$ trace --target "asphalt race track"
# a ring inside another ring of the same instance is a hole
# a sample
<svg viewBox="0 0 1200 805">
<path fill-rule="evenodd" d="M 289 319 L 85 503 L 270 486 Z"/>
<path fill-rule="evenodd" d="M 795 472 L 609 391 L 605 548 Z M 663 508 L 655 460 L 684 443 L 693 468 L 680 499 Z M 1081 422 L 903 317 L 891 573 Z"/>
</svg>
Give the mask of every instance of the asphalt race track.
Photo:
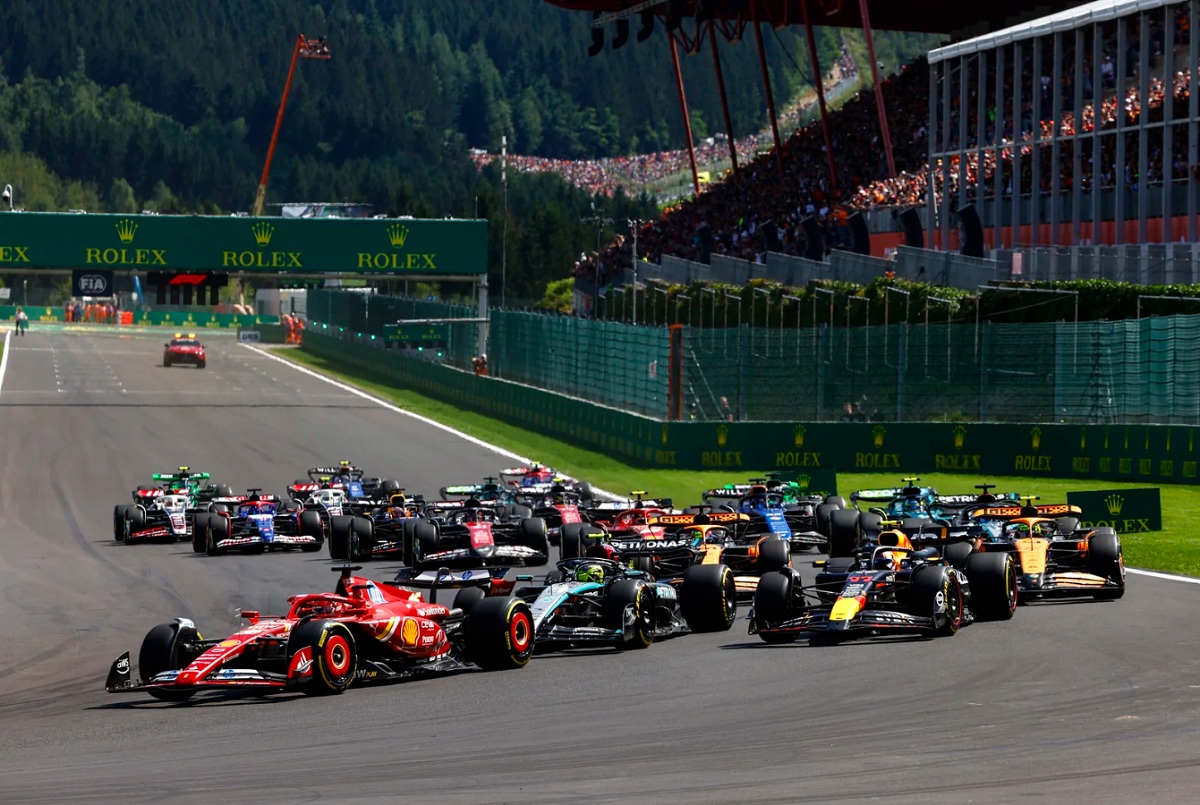
<svg viewBox="0 0 1200 805">
<path fill-rule="evenodd" d="M 152 473 L 188 464 L 238 488 L 260 483 L 279 493 L 308 467 L 345 458 L 421 491 L 490 474 L 511 461 L 374 404 L 221 337 L 211 337 L 208 369 L 161 368 L 161 337 L 34 332 L 12 340 L 0 400 L 0 638 L 0 803 L 27 802 L 420 802 L 476 803 L 731 802 L 1187 802 L 1200 800 L 1200 586 L 1132 575 L 1123 601 L 1027 605 L 1009 623 L 971 625 L 953 638 L 876 640 L 829 647 L 765 646 L 739 621 L 731 632 L 682 637 L 633 653 L 549 654 L 516 673 L 474 673 L 350 691 L 339 697 L 209 698 L 181 706 L 103 692 L 104 677 L 114 656 L 137 647 L 149 627 L 180 615 L 193 618 L 207 637 L 234 630 L 236 607 L 280 611 L 288 594 L 333 588 L 327 554 L 195 555 L 187 544 L 126 546 L 111 540 L 111 511 Z M 393 568 L 375 563 L 366 572 L 385 581 Z"/>
</svg>

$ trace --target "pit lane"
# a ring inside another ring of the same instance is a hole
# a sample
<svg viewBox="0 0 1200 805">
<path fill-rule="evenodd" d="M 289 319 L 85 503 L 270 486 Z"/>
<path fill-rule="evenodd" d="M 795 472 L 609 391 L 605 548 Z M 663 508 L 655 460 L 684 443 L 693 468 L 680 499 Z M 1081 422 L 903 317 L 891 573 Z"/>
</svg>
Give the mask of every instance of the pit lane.
<svg viewBox="0 0 1200 805">
<path fill-rule="evenodd" d="M 520 672 L 474 673 L 350 691 L 345 696 L 211 699 L 181 707 L 102 691 L 108 664 L 156 623 L 186 614 L 209 636 L 234 628 L 237 606 L 277 612 L 291 593 L 333 588 L 326 555 L 196 556 L 187 545 L 121 545 L 111 540 L 111 510 L 151 473 L 186 464 L 238 487 L 260 484 L 277 493 L 308 467 L 346 458 L 421 491 L 490 474 L 509 460 L 214 336 L 207 369 L 161 368 L 162 336 L 34 333 L 8 343 L 8 366 L 0 396 L 0 513 L 0 636 L 0 801 L 160 802 L 611 802 L 1013 802 L 1179 802 L 1196 800 L 1200 713 L 1200 635 L 1194 625 L 1200 590 L 1164 579 L 1131 576 L 1124 600 L 1023 606 L 1010 623 L 974 625 L 947 640 L 876 640 L 829 647 L 769 647 L 747 636 L 742 619 L 728 633 L 686 636 L 623 655 L 609 650 L 541 656 Z M 365 573 L 387 580 L 394 566 L 376 562 Z"/>
</svg>

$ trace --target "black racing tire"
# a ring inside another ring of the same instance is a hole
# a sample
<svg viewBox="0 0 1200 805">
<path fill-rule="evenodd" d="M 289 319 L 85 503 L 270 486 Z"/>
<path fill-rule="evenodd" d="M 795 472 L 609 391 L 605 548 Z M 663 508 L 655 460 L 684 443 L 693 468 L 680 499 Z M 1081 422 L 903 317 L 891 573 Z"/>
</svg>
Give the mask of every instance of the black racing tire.
<svg viewBox="0 0 1200 805">
<path fill-rule="evenodd" d="M 511 518 L 529 518 L 533 516 L 533 509 L 527 506 L 520 504 L 508 504 L 505 508 L 507 515 Z"/>
<path fill-rule="evenodd" d="M 834 505 L 839 509 L 847 509 L 847 502 L 844 497 L 835 495 L 830 496 L 826 496 L 823 500 L 823 503 Z"/>
<path fill-rule="evenodd" d="M 830 517 L 829 557 L 842 557 L 851 556 L 858 545 L 859 538 L 858 525 L 859 511 L 847 509 L 842 509 L 831 512 Z"/>
<path fill-rule="evenodd" d="M 125 538 L 125 530 L 126 512 L 133 504 L 119 504 L 114 507 L 113 519 L 114 539 L 118 542 L 123 542 Z"/>
<path fill-rule="evenodd" d="M 793 576 L 788 572 L 775 571 L 763 574 L 755 591 L 753 608 L 754 622 L 760 638 L 765 642 L 771 644 L 795 643 L 798 632 L 779 633 L 765 633 L 760 630 L 769 627 L 773 624 L 792 619 L 802 614 L 802 610 L 798 611 L 793 594 Z"/>
<path fill-rule="evenodd" d="M 131 504 L 126 508 L 126 516 L 130 531 L 141 529 L 145 526 L 147 518 L 146 510 L 141 505 Z"/>
<path fill-rule="evenodd" d="M 647 648 L 653 643 L 655 627 L 655 607 L 653 590 L 646 582 L 633 579 L 623 579 L 612 584 L 607 588 L 603 604 L 603 623 L 606 629 L 623 630 L 625 613 L 628 606 L 633 605 L 635 617 L 632 633 L 624 634 L 624 640 L 615 645 L 618 650 Z"/>
<path fill-rule="evenodd" d="M 230 537 L 230 519 L 223 515 L 210 515 L 209 519 L 208 536 L 206 551 L 209 556 L 218 556 L 226 553 L 228 548 L 219 546 L 218 542 Z"/>
<path fill-rule="evenodd" d="M 790 565 L 791 561 L 790 546 L 788 540 L 774 536 L 770 536 L 763 539 L 758 546 L 757 571 L 760 575 L 770 572 L 782 570 Z"/>
<path fill-rule="evenodd" d="M 353 517 L 348 515 L 335 515 L 330 518 L 329 555 L 333 560 L 350 560 L 352 537 L 351 533 Z"/>
<path fill-rule="evenodd" d="M 206 553 L 209 541 L 210 521 L 213 515 L 206 513 L 199 513 L 193 516 L 192 552 L 199 554 Z"/>
<path fill-rule="evenodd" d="M 1079 528 L 1079 519 L 1076 517 L 1067 517 L 1063 517 L 1055 518 L 1061 532 L 1065 534 L 1070 534 Z"/>
<path fill-rule="evenodd" d="M 1096 529 L 1088 541 L 1087 567 L 1088 572 L 1117 583 L 1118 586 L 1099 590 L 1093 595 L 1097 599 L 1118 599 L 1124 596 L 1125 588 L 1126 574 L 1120 540 L 1115 531 L 1108 526 Z"/>
<path fill-rule="evenodd" d="M 426 557 L 437 552 L 440 545 L 440 533 L 436 524 L 430 520 L 420 519 L 412 525 L 412 545 L 414 556 L 414 564 L 419 563 Z"/>
<path fill-rule="evenodd" d="M 545 520 L 539 517 L 526 517 L 520 521 L 519 532 L 519 538 L 520 544 L 537 552 L 544 557 L 540 562 L 527 562 L 527 564 L 544 564 L 550 560 L 550 547 Z"/>
<path fill-rule="evenodd" d="M 310 545 L 302 545 L 301 549 L 305 552 L 318 552 L 324 545 L 324 529 L 319 512 L 312 510 L 301 510 L 298 515 L 297 527 L 300 535 L 314 537 L 316 542 Z"/>
<path fill-rule="evenodd" d="M 379 483 L 379 490 L 385 497 L 396 492 L 400 492 L 403 488 L 399 482 L 393 479 L 381 479 Z"/>
<path fill-rule="evenodd" d="M 965 563 L 964 571 L 969 583 L 971 596 L 969 606 L 979 620 L 1010 620 L 1015 613 L 1018 599 L 1016 564 L 1011 554 L 1005 552 L 973 553 Z"/>
<path fill-rule="evenodd" d="M 943 565 L 929 565 L 915 569 L 912 576 L 912 603 L 914 607 L 914 614 L 934 618 L 934 625 L 929 631 L 932 636 L 954 636 L 962 625 L 965 608 L 963 592 L 957 573 L 953 569 Z"/>
<path fill-rule="evenodd" d="M 873 512 L 860 512 L 857 521 L 860 540 L 868 538 L 868 536 L 877 535 L 883 530 L 883 518 L 879 515 Z"/>
<path fill-rule="evenodd" d="M 695 632 L 711 632 L 728 630 L 736 619 L 737 609 L 736 589 L 732 570 L 725 564 L 711 565 L 694 565 L 686 570 L 679 592 L 681 612 L 689 628 Z"/>
<path fill-rule="evenodd" d="M 947 544 L 942 552 L 943 558 L 954 568 L 965 571 L 970 557 L 974 555 L 974 546 L 969 542 L 959 542 Z"/>
<path fill-rule="evenodd" d="M 301 650 L 308 649 L 311 653 L 311 679 L 301 688 L 306 694 L 315 695 L 341 694 L 353 683 L 357 667 L 358 652 L 353 635 L 345 624 L 337 621 L 323 620 L 312 620 L 300 624 L 293 629 L 289 637 L 286 653 L 289 669 L 293 664 L 292 660 Z"/>
<path fill-rule="evenodd" d="M 168 358 L 164 356 L 163 361 L 163 366 L 166 368 L 170 368 L 172 365 L 172 361 Z"/>
<path fill-rule="evenodd" d="M 234 493 L 232 487 L 226 484 L 214 484 L 214 497 L 232 497 Z"/>
<path fill-rule="evenodd" d="M 149 681 L 155 676 L 166 671 L 182 670 L 199 654 L 186 651 L 184 645 L 201 639 L 196 629 L 176 622 L 156 626 L 146 634 L 139 651 L 139 673 L 144 681 Z M 196 688 L 165 689 L 148 688 L 147 692 L 153 697 L 165 701 L 182 701 L 190 698 L 196 692 Z"/>
<path fill-rule="evenodd" d="M 218 503 L 210 503 L 208 509 L 209 513 L 229 513 L 229 508 L 227 505 Z"/>
<path fill-rule="evenodd" d="M 354 516 L 351 523 L 350 558 L 356 561 L 362 561 L 372 558 L 375 546 L 374 531 L 374 522 L 368 517 Z"/>
<path fill-rule="evenodd" d="M 198 369 L 205 369 L 206 365 L 206 362 L 200 362 L 196 365 Z"/>
<path fill-rule="evenodd" d="M 586 524 L 580 523 L 570 523 L 562 526 L 560 533 L 560 560 L 577 558 L 583 554 L 583 536 L 585 532 Z"/>
<path fill-rule="evenodd" d="M 564 571 L 555 569 L 547 573 L 544 579 L 543 583 L 547 586 L 564 582 L 566 580 Z"/>
<path fill-rule="evenodd" d="M 533 617 L 527 603 L 515 597 L 486 597 L 474 605 L 466 619 L 463 630 L 467 655 L 472 662 L 484 670 L 495 671 L 518 669 L 526 665 L 533 654 L 535 641 Z"/>
<path fill-rule="evenodd" d="M 400 521 L 401 555 L 402 561 L 404 565 L 411 567 L 415 566 L 413 527 L 417 521 L 416 518 L 405 518 Z"/>
<path fill-rule="evenodd" d="M 832 512 L 839 510 L 836 505 L 829 503 L 821 503 L 816 506 L 814 512 L 815 527 L 818 533 L 827 538 L 827 544 L 830 534 L 830 516 Z"/>
<path fill-rule="evenodd" d="M 590 483 L 584 482 L 579 485 L 578 490 L 579 498 L 581 502 L 589 502 L 595 500 L 594 492 Z"/>
<path fill-rule="evenodd" d="M 465 615 L 469 615 L 476 605 L 486 597 L 486 593 L 482 587 L 464 587 L 457 592 L 453 600 L 452 608 L 461 610 Z"/>
</svg>

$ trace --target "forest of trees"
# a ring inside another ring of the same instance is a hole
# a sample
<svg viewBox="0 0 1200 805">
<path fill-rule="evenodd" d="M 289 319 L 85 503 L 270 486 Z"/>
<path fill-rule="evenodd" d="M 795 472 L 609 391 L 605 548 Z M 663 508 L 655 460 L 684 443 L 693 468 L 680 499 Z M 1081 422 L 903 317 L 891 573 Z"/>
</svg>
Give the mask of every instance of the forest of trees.
<svg viewBox="0 0 1200 805">
<path fill-rule="evenodd" d="M 489 218 L 494 266 L 499 273 L 502 204 L 498 169 L 477 172 L 467 158 L 468 147 L 496 150 L 504 134 L 517 152 L 571 158 L 613 155 L 681 147 L 683 138 L 666 40 L 660 29 L 650 40 L 588 58 L 590 17 L 531 0 L 492 0 L 486 3 L 422 3 L 411 0 L 210 0 L 169 6 L 149 0 L 62 0 L 50 5 L 32 0 L 8 0 L 0 15 L 0 183 L 13 184 L 19 207 L 46 210 L 218 212 L 249 209 L 271 132 L 293 42 L 298 33 L 327 38 L 334 58 L 299 65 L 272 171 L 268 201 L 351 201 L 371 204 L 379 213 Z M 596 229 L 585 222 L 593 200 L 553 176 L 509 176 L 509 299 L 538 298 L 548 279 L 562 276 L 581 252 L 595 247 Z M 721 46 L 735 131 L 760 129 L 766 110 L 752 41 Z M 802 30 L 765 31 L 776 97 L 789 98 L 810 81 Z M 683 59 L 690 106 L 711 122 L 721 119 L 710 58 Z M 883 34 L 876 38 L 880 60 L 889 70 L 929 48 L 930 38 Z M 857 33 L 819 29 L 817 40 L 825 64 L 832 64 L 844 41 L 865 65 Z M 604 200 L 604 214 L 616 221 L 655 214 L 648 199 Z"/>
</svg>

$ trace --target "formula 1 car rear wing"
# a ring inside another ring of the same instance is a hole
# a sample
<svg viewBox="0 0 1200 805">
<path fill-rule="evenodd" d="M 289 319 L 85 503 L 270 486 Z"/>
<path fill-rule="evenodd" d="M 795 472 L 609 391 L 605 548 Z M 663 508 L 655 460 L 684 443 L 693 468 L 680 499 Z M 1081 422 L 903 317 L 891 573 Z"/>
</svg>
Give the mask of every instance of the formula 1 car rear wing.
<svg viewBox="0 0 1200 805">
<path fill-rule="evenodd" d="M 722 487 L 713 488 L 705 491 L 701 496 L 706 502 L 713 498 L 722 499 L 738 499 L 749 493 L 753 484 L 745 483 L 747 484 L 727 484 Z"/>
<path fill-rule="evenodd" d="M 418 589 L 428 589 L 430 592 L 429 603 L 436 603 L 438 589 L 459 589 L 467 587 L 488 587 L 494 582 L 503 581 L 510 568 L 504 567 L 474 569 L 458 571 L 452 571 L 444 567 L 437 570 L 421 570 L 407 567 L 400 570 L 391 583 L 399 587 Z"/>
<path fill-rule="evenodd" d="M 979 507 L 969 512 L 970 516 L 974 518 L 983 517 L 995 519 L 1012 519 L 1026 517 L 1039 517 L 1052 518 L 1071 515 L 1082 515 L 1082 510 L 1079 506 L 1067 504 L 1050 504 L 1035 506 L 1000 506 L 992 505 Z"/>
<path fill-rule="evenodd" d="M 675 528 L 679 528 L 693 525 L 745 523 L 751 522 L 751 517 L 747 514 L 732 512 L 710 512 L 712 513 L 688 514 L 671 514 L 648 518 L 647 524 L 651 526 L 655 525 Z"/>
</svg>

